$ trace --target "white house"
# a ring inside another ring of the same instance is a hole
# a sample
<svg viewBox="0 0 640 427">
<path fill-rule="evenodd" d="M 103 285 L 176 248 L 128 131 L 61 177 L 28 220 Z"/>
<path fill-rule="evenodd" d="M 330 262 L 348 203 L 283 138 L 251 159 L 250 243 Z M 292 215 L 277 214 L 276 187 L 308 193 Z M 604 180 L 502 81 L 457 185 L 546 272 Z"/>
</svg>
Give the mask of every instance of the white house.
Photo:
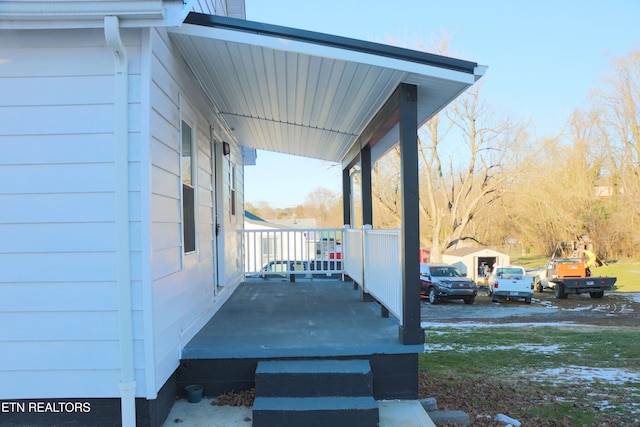
<svg viewBox="0 0 640 427">
<path fill-rule="evenodd" d="M 178 367 L 182 346 L 202 327 L 242 279 L 240 264 L 223 260 L 239 258 L 241 241 L 235 230 L 243 228 L 242 153 L 227 123 L 221 118 L 170 38 L 166 28 L 180 25 L 190 9 L 244 18 L 244 1 L 194 1 L 124 1 L 50 2 L 10 1 L 0 3 L 0 257 L 0 399 L 122 398 L 122 423 L 135 418 L 134 398 L 156 399 L 158 392 Z M 92 413 L 112 401 L 92 400 Z M 223 154 L 223 145 L 229 146 L 229 154 Z"/>
<path fill-rule="evenodd" d="M 316 229 L 316 220 L 312 218 L 296 220 L 277 220 L 267 221 L 249 212 L 245 212 L 244 235 L 244 273 L 256 273 L 270 262 L 278 261 L 279 265 L 272 267 L 283 268 L 281 261 L 305 261 L 315 267 L 320 267 L 324 266 L 323 270 L 337 270 L 340 263 L 324 264 L 314 262 L 339 259 L 341 255 L 341 243 L 343 239 L 343 229 Z M 300 268 L 303 264 L 295 263 Z"/>
<path fill-rule="evenodd" d="M 0 1 L 0 408 L 0 422 L 31 425 L 71 422 L 95 425 L 160 425 L 177 394 L 175 377 L 185 345 L 209 322 L 242 282 L 243 168 L 256 148 L 342 162 L 346 173 L 362 155 L 373 161 L 399 140 L 397 136 L 373 142 L 362 139 L 392 99 L 400 103 L 401 118 L 410 104 L 409 128 L 400 126 L 400 139 L 415 143 L 416 128 L 481 77 L 485 69 L 474 63 L 377 44 L 246 22 L 243 0 L 23 1 Z M 401 325 L 415 345 L 422 338 L 418 319 Z M 298 70 L 297 81 L 283 79 L 284 67 Z M 417 262 L 409 261 L 408 277 L 417 277 Z M 418 235 L 402 240 L 417 247 Z M 279 100 L 305 99 L 304 106 Z M 413 207 L 402 210 L 413 216 Z"/>
</svg>

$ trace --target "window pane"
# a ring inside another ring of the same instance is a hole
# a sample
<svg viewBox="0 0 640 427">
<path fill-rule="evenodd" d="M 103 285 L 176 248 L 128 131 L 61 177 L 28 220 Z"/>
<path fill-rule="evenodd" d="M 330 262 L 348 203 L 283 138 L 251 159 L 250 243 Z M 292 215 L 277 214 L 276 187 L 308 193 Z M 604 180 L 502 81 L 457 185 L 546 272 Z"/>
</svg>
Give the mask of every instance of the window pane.
<svg viewBox="0 0 640 427">
<path fill-rule="evenodd" d="M 195 223 L 194 200 L 194 188 L 183 184 L 183 216 L 184 252 L 190 252 L 195 251 Z"/>
<path fill-rule="evenodd" d="M 192 128 L 183 121 L 182 124 L 182 180 L 183 184 L 192 186 Z"/>
</svg>

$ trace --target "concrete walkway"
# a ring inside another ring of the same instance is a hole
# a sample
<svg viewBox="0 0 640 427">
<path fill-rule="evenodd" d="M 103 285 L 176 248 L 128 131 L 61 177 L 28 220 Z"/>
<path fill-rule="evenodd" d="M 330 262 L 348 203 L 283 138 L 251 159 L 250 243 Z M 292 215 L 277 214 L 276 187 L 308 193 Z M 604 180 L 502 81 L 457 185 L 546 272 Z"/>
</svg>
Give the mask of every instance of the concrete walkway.
<svg viewBox="0 0 640 427">
<path fill-rule="evenodd" d="M 204 398 L 198 403 L 190 403 L 183 399 L 176 402 L 162 427 L 252 427 L 252 411 L 250 407 L 212 406 L 213 399 Z M 380 427 L 436 427 L 419 401 L 394 400 L 396 401 L 378 401 L 380 417 Z"/>
</svg>

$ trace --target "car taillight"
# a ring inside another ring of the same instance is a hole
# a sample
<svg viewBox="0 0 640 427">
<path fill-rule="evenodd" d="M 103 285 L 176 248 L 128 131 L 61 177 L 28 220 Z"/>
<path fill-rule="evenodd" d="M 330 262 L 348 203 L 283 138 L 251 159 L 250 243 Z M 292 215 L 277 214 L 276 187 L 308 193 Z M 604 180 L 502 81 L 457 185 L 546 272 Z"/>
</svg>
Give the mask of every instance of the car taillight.
<svg viewBox="0 0 640 427">
<path fill-rule="evenodd" d="M 534 284 L 531 284 L 530 289 L 533 290 L 534 290 Z"/>
<path fill-rule="evenodd" d="M 494 284 L 494 288 L 498 288 L 498 282 L 495 282 Z"/>
</svg>

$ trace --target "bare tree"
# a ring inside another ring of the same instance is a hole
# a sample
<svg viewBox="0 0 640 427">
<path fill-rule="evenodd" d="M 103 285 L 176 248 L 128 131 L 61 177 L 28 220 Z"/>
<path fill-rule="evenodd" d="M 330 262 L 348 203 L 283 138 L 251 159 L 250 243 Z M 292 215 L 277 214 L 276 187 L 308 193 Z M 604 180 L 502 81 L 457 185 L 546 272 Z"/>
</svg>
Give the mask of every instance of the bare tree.
<svg viewBox="0 0 640 427">
<path fill-rule="evenodd" d="M 610 227 L 618 229 L 616 242 L 611 244 L 613 253 L 630 256 L 636 254 L 640 239 L 640 234 L 637 225 L 640 221 L 640 49 L 635 49 L 624 56 L 611 59 L 612 71 L 603 81 L 603 85 L 594 92 L 593 100 L 594 122 L 599 130 L 598 139 L 607 151 L 605 168 L 607 175 L 606 187 L 609 191 L 607 197 L 615 205 L 612 216 L 620 222 Z M 629 225 L 621 231 L 621 224 Z"/>
<path fill-rule="evenodd" d="M 520 173 L 531 165 L 531 155 L 521 156 L 518 147 L 527 146 L 532 154 L 541 147 L 529 147 L 528 135 L 524 126 L 513 122 L 509 119 L 496 120 L 491 109 L 484 103 L 480 95 L 480 85 L 476 85 L 459 98 L 445 112 L 446 119 L 443 124 L 440 117 L 433 119 L 426 125 L 420 139 L 420 160 L 424 170 L 421 191 L 422 228 L 426 245 L 430 247 L 433 260 L 441 260 L 441 253 L 465 241 L 478 241 L 476 231 L 472 225 L 475 217 L 490 208 L 516 184 Z"/>
<path fill-rule="evenodd" d="M 342 226 L 342 218 L 340 213 L 341 209 L 341 200 L 339 195 L 325 188 L 318 187 L 308 194 L 305 199 L 305 211 L 308 215 L 317 219 L 319 227 L 338 227 Z"/>
<path fill-rule="evenodd" d="M 377 228 L 396 228 L 400 226 L 401 216 L 401 194 L 400 171 L 400 155 L 399 148 L 397 145 L 386 155 L 374 164 L 373 168 L 372 185 L 373 211 L 374 223 Z"/>
</svg>

